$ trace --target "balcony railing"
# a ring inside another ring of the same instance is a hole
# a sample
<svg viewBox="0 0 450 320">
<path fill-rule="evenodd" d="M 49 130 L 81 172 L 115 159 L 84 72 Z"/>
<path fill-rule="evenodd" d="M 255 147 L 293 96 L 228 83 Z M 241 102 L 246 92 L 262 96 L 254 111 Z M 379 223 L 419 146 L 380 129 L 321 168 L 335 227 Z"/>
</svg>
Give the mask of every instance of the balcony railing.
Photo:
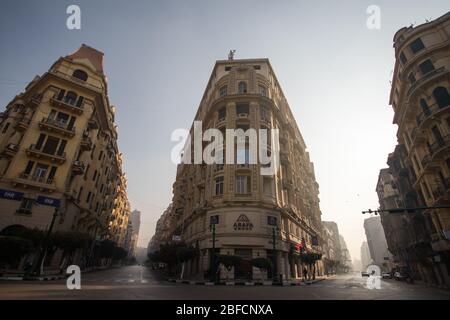
<svg viewBox="0 0 450 320">
<path fill-rule="evenodd" d="M 41 128 L 45 129 L 52 132 L 57 132 L 65 136 L 69 137 L 73 137 L 75 134 L 75 128 L 73 127 L 69 127 L 67 123 L 55 119 L 49 118 L 44 118 L 39 124 Z"/>
<path fill-rule="evenodd" d="M 69 100 L 64 98 L 58 99 L 57 95 L 55 95 L 52 99 L 51 97 L 51 102 L 54 106 L 73 112 L 77 114 L 82 114 L 84 109 L 84 102 L 79 105 L 77 105 L 77 102 L 73 100 Z"/>
<path fill-rule="evenodd" d="M 17 152 L 19 149 L 19 145 L 11 143 L 9 143 L 5 148 L 3 151 L 3 154 L 9 156 L 14 156 Z"/>
<path fill-rule="evenodd" d="M 87 135 L 83 135 L 81 142 L 81 148 L 84 150 L 88 150 L 88 151 L 92 149 L 92 143 L 93 145 L 91 138 Z"/>
<path fill-rule="evenodd" d="M 21 117 L 17 122 L 15 126 L 16 129 L 19 130 L 26 130 L 28 127 L 31 121 L 31 118 L 25 117 Z"/>
<path fill-rule="evenodd" d="M 434 70 L 430 72 L 425 75 L 420 79 L 414 82 L 408 90 L 407 95 L 408 96 L 410 96 L 416 89 L 429 80 L 444 73 L 445 71 L 445 67 L 441 67 L 439 68 Z"/>
<path fill-rule="evenodd" d="M 429 108 L 425 110 L 417 117 L 417 121 L 418 127 L 428 119 L 437 113 L 450 107 L 450 105 L 444 107 L 440 107 L 436 104 L 431 105 L 433 106 L 427 107 Z"/>
<path fill-rule="evenodd" d="M 26 151 L 29 156 L 32 156 L 40 159 L 41 158 L 49 160 L 53 162 L 64 163 L 66 160 L 66 153 L 64 152 L 61 154 L 50 154 L 38 149 L 33 143 Z"/>
<path fill-rule="evenodd" d="M 449 146 L 450 140 L 450 134 L 445 136 L 442 139 L 438 140 L 432 144 L 430 146 L 430 152 L 432 156 L 437 152 L 442 149 Z"/>
<path fill-rule="evenodd" d="M 74 173 L 79 175 L 84 174 L 85 170 L 85 164 L 79 160 L 75 160 L 73 164 L 72 169 Z"/>
<path fill-rule="evenodd" d="M 49 178 L 43 177 L 37 175 L 33 175 L 25 173 L 21 173 L 18 177 L 18 178 L 14 180 L 14 184 L 20 184 L 24 186 L 25 187 L 30 187 L 35 188 L 41 190 L 53 191 L 57 188 L 56 187 L 54 183 L 54 180 Z"/>
</svg>

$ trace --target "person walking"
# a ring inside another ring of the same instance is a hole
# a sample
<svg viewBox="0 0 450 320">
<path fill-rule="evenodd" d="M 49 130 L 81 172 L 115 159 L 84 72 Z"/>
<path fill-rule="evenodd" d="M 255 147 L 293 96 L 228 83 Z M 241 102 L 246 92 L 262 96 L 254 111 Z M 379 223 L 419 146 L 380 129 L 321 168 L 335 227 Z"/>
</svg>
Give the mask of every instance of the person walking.
<svg viewBox="0 0 450 320">
<path fill-rule="evenodd" d="M 307 268 L 305 267 L 304 266 L 303 273 L 304 281 L 306 281 L 307 280 L 308 272 Z"/>
</svg>

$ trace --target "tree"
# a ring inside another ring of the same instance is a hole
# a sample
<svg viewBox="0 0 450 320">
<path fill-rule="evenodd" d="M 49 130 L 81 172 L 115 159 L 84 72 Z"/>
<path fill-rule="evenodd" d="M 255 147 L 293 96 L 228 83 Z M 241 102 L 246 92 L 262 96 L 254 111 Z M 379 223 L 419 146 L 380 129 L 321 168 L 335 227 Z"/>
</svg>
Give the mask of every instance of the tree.
<svg viewBox="0 0 450 320">
<path fill-rule="evenodd" d="M 113 260 L 122 260 L 126 258 L 128 254 L 128 252 L 124 249 L 120 247 L 115 247 L 114 249 L 113 256 Z"/>
<path fill-rule="evenodd" d="M 24 255 L 28 253 L 32 250 L 33 246 L 32 242 L 30 240 L 17 237 L 9 236 L 0 236 L 0 266 L 4 267 L 18 263 L 22 257 Z"/>
<path fill-rule="evenodd" d="M 100 242 L 100 257 L 103 258 L 112 258 L 114 254 L 116 246 L 116 243 L 110 240 L 104 240 Z"/>
<path fill-rule="evenodd" d="M 198 251 L 192 246 L 187 244 L 183 243 L 176 243 L 162 244 L 159 251 L 149 254 L 149 259 L 153 262 L 159 262 L 167 264 L 167 271 L 171 274 L 175 266 L 192 259 L 196 257 Z"/>
<path fill-rule="evenodd" d="M 306 264 L 311 268 L 313 269 L 313 281 L 315 278 L 315 263 L 322 258 L 322 254 L 316 253 L 310 252 L 312 253 L 304 253 L 300 255 L 300 258 L 301 262 Z"/>
<path fill-rule="evenodd" d="M 222 255 L 220 254 L 216 256 L 216 262 L 219 264 L 223 265 L 226 269 L 229 273 L 230 272 L 232 268 L 238 266 L 242 260 L 241 257 L 233 255 Z M 227 274 L 227 281 L 228 279 L 228 273 Z"/>
<path fill-rule="evenodd" d="M 256 258 L 252 259 L 251 263 L 252 265 L 260 270 L 260 272 L 264 272 L 271 269 L 272 268 L 272 264 L 270 260 L 269 259 L 260 257 L 261 258 Z"/>
</svg>

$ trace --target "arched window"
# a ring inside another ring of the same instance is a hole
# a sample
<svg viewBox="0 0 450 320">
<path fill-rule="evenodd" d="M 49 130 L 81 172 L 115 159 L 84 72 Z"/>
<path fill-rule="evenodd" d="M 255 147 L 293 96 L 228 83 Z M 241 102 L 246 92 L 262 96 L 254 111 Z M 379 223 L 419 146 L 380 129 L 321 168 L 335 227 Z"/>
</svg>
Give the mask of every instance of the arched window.
<svg viewBox="0 0 450 320">
<path fill-rule="evenodd" d="M 243 94 L 247 93 L 247 83 L 243 81 L 241 81 L 240 83 L 239 81 L 238 88 L 238 92 L 239 94 Z"/>
<path fill-rule="evenodd" d="M 431 114 L 430 110 L 426 101 L 424 100 L 426 99 L 420 99 L 420 105 L 424 114 L 427 116 Z"/>
<path fill-rule="evenodd" d="M 85 71 L 78 69 L 73 72 L 72 76 L 83 81 L 86 81 L 88 77 L 88 75 Z"/>
<path fill-rule="evenodd" d="M 450 96 L 446 88 L 442 87 L 438 87 L 434 89 L 433 94 L 434 97 L 439 107 L 439 108 L 443 108 L 449 105 L 450 105 Z"/>
<path fill-rule="evenodd" d="M 68 91 L 66 95 L 64 101 L 69 104 L 74 105 L 76 102 L 77 98 L 77 94 L 75 92 L 71 91 Z"/>
</svg>

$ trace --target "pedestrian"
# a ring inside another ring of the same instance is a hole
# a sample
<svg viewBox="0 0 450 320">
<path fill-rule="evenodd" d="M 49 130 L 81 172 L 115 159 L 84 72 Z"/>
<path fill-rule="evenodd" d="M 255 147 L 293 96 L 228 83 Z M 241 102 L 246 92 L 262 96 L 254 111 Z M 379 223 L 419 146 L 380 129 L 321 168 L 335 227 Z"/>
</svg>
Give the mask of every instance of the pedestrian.
<svg viewBox="0 0 450 320">
<path fill-rule="evenodd" d="M 303 271 L 303 275 L 305 282 L 307 279 L 308 273 L 308 269 L 307 271 L 306 267 L 304 267 Z"/>
</svg>

